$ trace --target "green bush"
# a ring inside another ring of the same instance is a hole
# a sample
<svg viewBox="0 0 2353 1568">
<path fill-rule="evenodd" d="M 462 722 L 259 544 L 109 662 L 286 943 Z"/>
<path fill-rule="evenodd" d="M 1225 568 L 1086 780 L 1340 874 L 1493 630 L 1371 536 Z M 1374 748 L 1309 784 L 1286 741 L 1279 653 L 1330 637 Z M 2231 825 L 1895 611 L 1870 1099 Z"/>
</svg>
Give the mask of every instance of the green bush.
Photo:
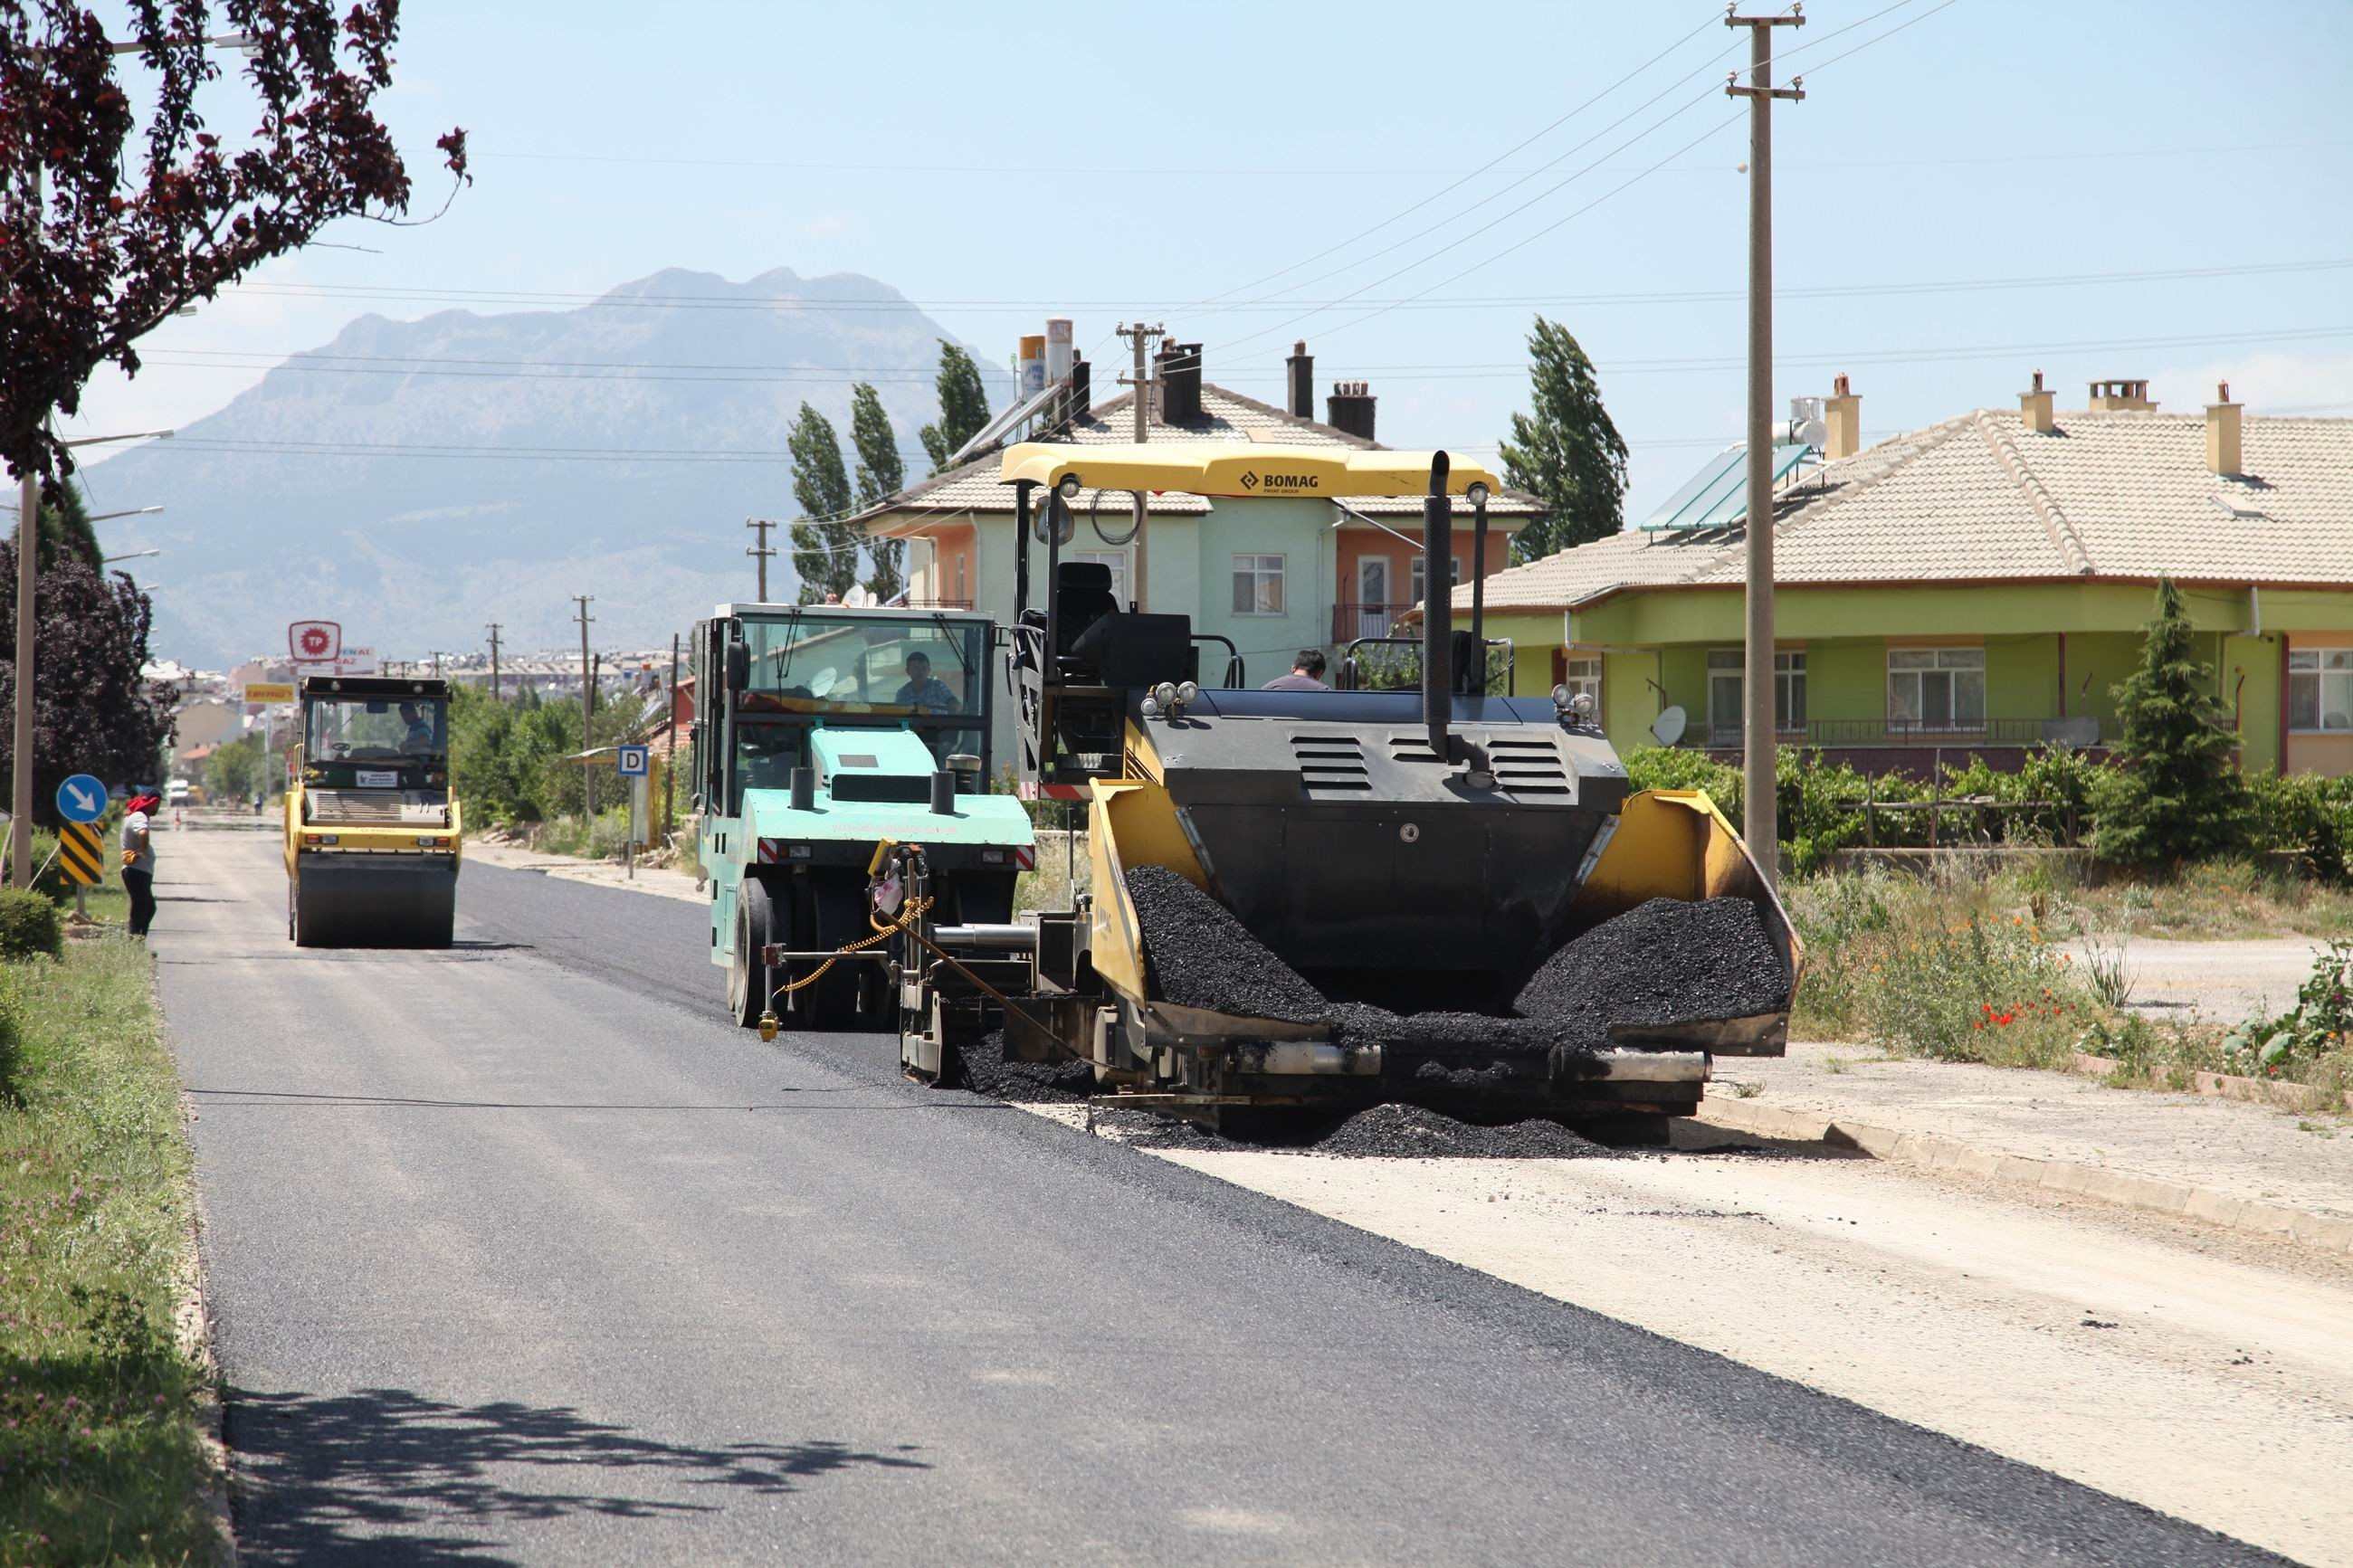
<svg viewBox="0 0 2353 1568">
<path fill-rule="evenodd" d="M 39 955 L 58 957 L 62 953 L 62 930 L 57 905 L 39 892 L 0 889 L 0 959 L 16 960 Z"/>
<path fill-rule="evenodd" d="M 2327 778 L 2311 774 L 2281 774 L 2268 772 L 2249 776 L 2249 846 L 2260 854 L 2285 857 L 2304 874 L 2337 883 L 2353 879 L 2353 777 Z"/>
</svg>

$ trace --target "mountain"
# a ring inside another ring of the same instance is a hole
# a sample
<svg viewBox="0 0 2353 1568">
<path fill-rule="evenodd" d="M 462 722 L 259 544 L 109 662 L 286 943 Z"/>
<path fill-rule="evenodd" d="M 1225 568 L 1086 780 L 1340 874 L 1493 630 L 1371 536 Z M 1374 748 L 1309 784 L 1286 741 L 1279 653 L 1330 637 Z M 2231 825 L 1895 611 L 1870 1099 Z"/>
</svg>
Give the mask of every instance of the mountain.
<svg viewBox="0 0 2353 1568">
<path fill-rule="evenodd" d="M 681 268 L 659 271 L 575 310 L 484 315 L 456 310 L 406 322 L 364 315 L 320 348 L 291 358 L 216 413 L 182 426 L 177 438 L 121 454 L 98 470 L 106 494 L 167 507 L 142 533 L 166 551 L 139 578 L 156 590 L 156 653 L 214 668 L 283 644 L 289 620 L 340 620 L 346 642 L 397 656 L 479 647 L 491 620 L 514 650 L 577 645 L 571 595 L 591 594 L 597 647 L 654 647 L 722 600 L 753 595 L 745 518 L 794 516 L 786 434 L 803 399 L 833 419 L 849 463 L 849 393 L 856 378 L 876 383 L 913 479 L 928 469 L 915 433 L 939 414 L 931 378 L 945 332 L 886 284 L 849 273 L 805 279 L 782 268 L 738 283 Z M 791 597 L 795 578 L 785 554 L 771 563 L 771 596 Z M 993 403 L 1002 407 L 1012 383 L 981 360 Z"/>
</svg>

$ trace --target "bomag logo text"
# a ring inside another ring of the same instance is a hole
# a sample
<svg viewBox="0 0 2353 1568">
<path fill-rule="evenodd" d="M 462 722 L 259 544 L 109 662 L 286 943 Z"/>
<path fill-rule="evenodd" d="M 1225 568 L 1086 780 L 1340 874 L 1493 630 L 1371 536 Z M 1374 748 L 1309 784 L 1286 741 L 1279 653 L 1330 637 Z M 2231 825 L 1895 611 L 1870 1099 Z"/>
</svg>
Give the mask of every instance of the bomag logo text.
<svg viewBox="0 0 2353 1568">
<path fill-rule="evenodd" d="M 1271 473 L 1261 475 L 1245 473 L 1240 479 L 1246 490 L 1261 487 L 1271 492 L 1313 492 L 1320 489 L 1320 477 L 1314 475 L 1292 475 Z"/>
</svg>

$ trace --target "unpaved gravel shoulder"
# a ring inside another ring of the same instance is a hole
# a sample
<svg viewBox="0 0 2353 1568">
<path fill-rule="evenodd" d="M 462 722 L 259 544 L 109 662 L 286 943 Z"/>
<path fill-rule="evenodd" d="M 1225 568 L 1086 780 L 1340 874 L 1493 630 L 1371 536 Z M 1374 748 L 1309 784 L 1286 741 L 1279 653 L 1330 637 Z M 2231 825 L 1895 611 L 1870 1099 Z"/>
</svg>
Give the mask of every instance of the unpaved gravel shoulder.
<svg viewBox="0 0 2353 1568">
<path fill-rule="evenodd" d="M 1918 1174 L 1862 1158 L 1810 1158 L 1683 1151 L 1609 1160 L 1338 1159 L 1314 1154 L 1150 1144 L 1142 1147 L 1188 1168 L 1882 1411 L 2314 1563 L 2353 1563 L 2353 1499 L 2340 1483 L 2353 1458 L 2353 1269 L 2322 1258 L 2282 1258 L 2250 1242 L 2170 1234 L 2159 1224 Z M 1083 1131 L 1084 1105 L 1028 1108 Z"/>
<path fill-rule="evenodd" d="M 518 846 L 489 843 L 470 838 L 465 845 L 465 858 L 505 868 L 533 871 L 562 879 L 601 884 L 704 905 L 711 898 L 690 872 L 639 866 L 631 877 L 622 866 L 608 862 L 528 850 Z"/>
<path fill-rule="evenodd" d="M 2353 1218 L 2353 1120 L 2305 1115 L 2221 1098 L 2110 1088 L 2098 1079 L 2020 1068 L 1881 1057 L 1869 1047 L 1796 1042 L 1785 1058 L 1721 1061 L 1709 1099 L 1740 1095 L 1742 1102 L 1956 1141 L 1986 1152 L 2110 1170 L 2336 1218 Z"/>
</svg>

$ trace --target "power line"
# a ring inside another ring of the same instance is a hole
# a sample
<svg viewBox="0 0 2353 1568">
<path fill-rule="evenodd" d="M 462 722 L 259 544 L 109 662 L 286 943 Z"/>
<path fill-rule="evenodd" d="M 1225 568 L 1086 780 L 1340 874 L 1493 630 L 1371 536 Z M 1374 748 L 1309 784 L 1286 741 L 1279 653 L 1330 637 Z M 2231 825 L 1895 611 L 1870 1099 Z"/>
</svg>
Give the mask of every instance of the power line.
<svg viewBox="0 0 2353 1568">
<path fill-rule="evenodd" d="M 1438 201 L 1553 132 L 1641 75 L 1716 22 L 1713 12 L 1700 25 L 1633 69 L 1522 141 L 1416 203 L 1347 238 L 1312 256 L 1261 278 L 1211 296 L 1198 303 L 1210 304 L 1231 294 L 1245 292 L 1346 248 Z"/>
</svg>

